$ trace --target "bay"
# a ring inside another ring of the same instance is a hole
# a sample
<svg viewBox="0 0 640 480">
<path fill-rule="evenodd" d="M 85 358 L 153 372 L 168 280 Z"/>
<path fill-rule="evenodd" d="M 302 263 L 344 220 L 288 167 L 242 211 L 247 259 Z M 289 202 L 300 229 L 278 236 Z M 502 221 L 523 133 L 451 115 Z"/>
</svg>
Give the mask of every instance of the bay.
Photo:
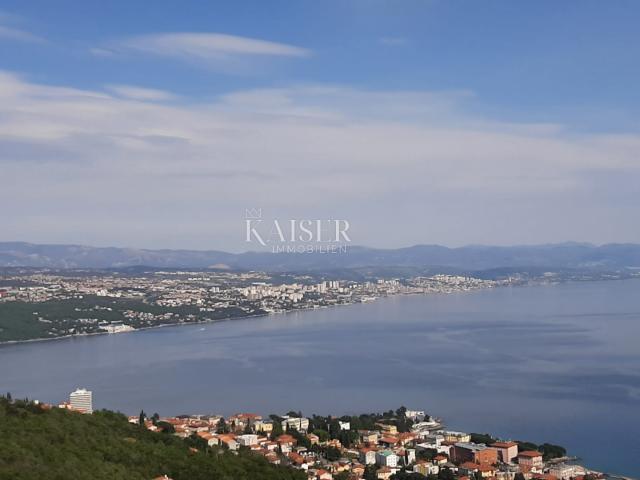
<svg viewBox="0 0 640 480">
<path fill-rule="evenodd" d="M 125 334 L 95 336 L 0 346 L 0 390 L 49 402 L 61 402 L 78 386 L 94 391 L 94 406 L 136 415 L 141 409 L 162 414 L 255 412 L 263 414 L 300 410 L 305 414 L 345 414 L 385 410 L 403 405 L 442 417 L 450 428 L 495 434 L 504 438 L 561 444 L 591 467 L 619 474 L 640 476 L 640 279 L 497 289 L 451 294 L 391 297 L 363 304 L 216 323 L 154 329 Z"/>
</svg>

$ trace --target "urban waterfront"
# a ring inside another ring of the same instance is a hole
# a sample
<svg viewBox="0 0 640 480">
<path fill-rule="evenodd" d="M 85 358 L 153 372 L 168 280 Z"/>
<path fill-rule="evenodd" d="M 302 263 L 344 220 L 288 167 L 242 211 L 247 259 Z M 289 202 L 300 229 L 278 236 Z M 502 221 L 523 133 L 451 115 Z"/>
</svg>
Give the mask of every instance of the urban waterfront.
<svg viewBox="0 0 640 480">
<path fill-rule="evenodd" d="M 363 304 L 209 324 L 172 327 L 114 335 L 0 346 L 0 390 L 56 403 L 77 386 L 93 389 L 95 406 L 134 414 L 142 410 L 163 414 L 258 412 L 264 414 L 300 409 L 305 413 L 349 413 L 388 409 L 404 404 L 443 418 L 448 427 L 490 433 L 509 438 L 561 444 L 591 467 L 625 475 L 640 475 L 636 459 L 640 457 L 637 432 L 640 425 L 640 350 L 637 344 L 640 332 L 640 280 L 574 283 L 550 286 L 495 289 L 444 295 L 398 296 Z"/>
</svg>

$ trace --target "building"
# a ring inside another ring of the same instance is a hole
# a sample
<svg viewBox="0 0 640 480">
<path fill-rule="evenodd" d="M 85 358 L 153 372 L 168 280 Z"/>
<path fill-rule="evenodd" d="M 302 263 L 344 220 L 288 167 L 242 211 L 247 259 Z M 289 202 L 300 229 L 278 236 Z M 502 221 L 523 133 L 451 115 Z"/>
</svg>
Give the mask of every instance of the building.
<svg viewBox="0 0 640 480">
<path fill-rule="evenodd" d="M 434 474 L 437 475 L 439 471 L 439 466 L 425 460 L 418 460 L 416 464 L 413 467 L 413 472 L 426 476 Z"/>
<path fill-rule="evenodd" d="M 397 467 L 399 458 L 396 454 L 389 450 L 384 450 L 376 453 L 376 463 L 380 466 L 393 468 Z"/>
<path fill-rule="evenodd" d="M 439 432 L 444 438 L 444 442 L 470 442 L 471 438 L 470 434 L 462 432 L 452 431 L 445 431 L 443 432 Z"/>
<path fill-rule="evenodd" d="M 497 451 L 497 456 L 498 460 L 504 463 L 510 463 L 517 458 L 518 454 L 518 448 L 517 443 L 513 442 L 495 442 L 489 446 Z"/>
<path fill-rule="evenodd" d="M 585 474 L 585 468 L 577 465 L 571 465 L 562 463 L 551 466 L 548 471 L 549 474 L 561 480 L 568 480 Z"/>
<path fill-rule="evenodd" d="M 360 450 L 359 455 L 360 462 L 365 465 L 371 465 L 376 463 L 376 456 L 377 448 L 364 448 Z"/>
<path fill-rule="evenodd" d="M 421 422 L 426 416 L 425 412 L 424 411 L 412 410 L 406 410 L 405 413 L 405 417 L 411 419 L 415 421 Z"/>
<path fill-rule="evenodd" d="M 282 421 L 281 424 L 283 430 L 286 431 L 289 429 L 294 430 L 301 432 L 307 432 L 309 425 L 309 419 L 304 417 L 300 417 L 300 418 L 285 416 Z"/>
<path fill-rule="evenodd" d="M 537 451 L 523 451 L 518 454 L 518 463 L 522 472 L 525 473 L 535 470 L 540 470 L 543 466 L 543 461 L 542 454 Z"/>
<path fill-rule="evenodd" d="M 245 434 L 237 437 L 237 440 L 240 446 L 250 446 L 257 445 L 258 443 L 258 436 L 254 434 Z"/>
<path fill-rule="evenodd" d="M 338 421 L 339 427 L 341 431 L 346 430 L 350 430 L 350 422 L 346 421 Z"/>
<path fill-rule="evenodd" d="M 454 444 L 451 454 L 452 460 L 456 463 L 462 463 L 469 462 L 479 464 L 492 464 L 497 462 L 497 451 L 483 444 L 477 444 L 469 442 L 459 442 Z"/>
<path fill-rule="evenodd" d="M 273 429 L 273 422 L 270 420 L 256 420 L 253 424 L 253 426 L 256 432 L 267 433 L 271 433 Z"/>
<path fill-rule="evenodd" d="M 88 390 L 84 389 L 77 389 L 71 393 L 69 398 L 69 402 L 72 408 L 83 413 L 89 414 L 93 413 L 92 402 L 92 392 Z"/>
<path fill-rule="evenodd" d="M 363 443 L 377 444 L 379 435 L 378 436 L 378 432 L 374 431 L 359 431 L 360 438 Z"/>
</svg>

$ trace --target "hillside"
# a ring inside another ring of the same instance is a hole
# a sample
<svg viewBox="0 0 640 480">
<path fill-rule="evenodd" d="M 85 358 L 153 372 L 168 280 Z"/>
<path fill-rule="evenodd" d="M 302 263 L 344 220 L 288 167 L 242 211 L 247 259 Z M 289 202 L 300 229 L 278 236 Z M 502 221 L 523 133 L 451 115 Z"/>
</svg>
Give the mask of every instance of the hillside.
<svg viewBox="0 0 640 480">
<path fill-rule="evenodd" d="M 267 271 L 291 271 L 370 267 L 434 267 L 467 271 L 517 267 L 559 269 L 615 269 L 633 267 L 640 267 L 640 244 L 610 244 L 599 246 L 580 243 L 571 243 L 504 247 L 500 246 L 470 246 L 451 248 L 435 245 L 421 245 L 397 249 L 378 249 L 355 246 L 348 246 L 348 253 L 338 254 L 316 253 L 294 254 L 289 253 L 249 252 L 235 254 L 218 251 L 130 249 L 124 248 L 102 248 L 73 245 L 40 245 L 21 242 L 0 242 L 0 267 L 73 268 L 121 268 L 139 265 L 162 268 L 207 268 L 212 266 Z"/>
<path fill-rule="evenodd" d="M 0 397 L 0 480 L 89 480 L 150 480 L 161 475 L 167 475 L 175 480 L 300 480 L 305 476 L 291 469 L 272 466 L 259 456 L 248 453 L 232 454 L 224 451 L 202 450 L 196 452 L 190 451 L 190 440 L 182 440 L 171 435 L 151 432 L 129 423 L 123 415 L 107 411 L 96 412 L 92 415 L 85 415 L 55 408 L 47 410 L 31 403 L 19 401 L 9 403 L 5 397 Z"/>
</svg>

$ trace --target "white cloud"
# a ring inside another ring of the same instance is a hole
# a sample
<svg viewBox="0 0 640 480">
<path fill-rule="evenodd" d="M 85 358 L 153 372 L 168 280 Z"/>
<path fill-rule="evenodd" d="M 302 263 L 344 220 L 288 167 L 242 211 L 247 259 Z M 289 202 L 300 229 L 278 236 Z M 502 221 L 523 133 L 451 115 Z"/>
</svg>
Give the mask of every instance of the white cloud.
<svg viewBox="0 0 640 480">
<path fill-rule="evenodd" d="M 259 39 L 216 33 L 182 32 L 184 33 L 166 33 L 143 35 L 126 38 L 97 49 L 92 49 L 92 53 L 104 56 L 122 54 L 144 54 L 167 57 L 222 68 L 236 67 L 249 58 L 307 57 L 311 55 L 311 51 L 301 47 Z"/>
<path fill-rule="evenodd" d="M 161 90 L 128 85 L 107 85 L 106 88 L 110 91 L 121 97 L 122 97 L 134 100 L 141 100 L 156 101 L 171 100 L 176 98 L 175 94 Z"/>
<path fill-rule="evenodd" d="M 31 33 L 24 30 L 19 29 L 2 25 L 0 25 L 0 39 L 4 38 L 9 40 L 25 42 L 34 43 L 43 43 L 46 41 L 44 39 Z"/>
<path fill-rule="evenodd" d="M 596 241 L 640 240 L 638 189 L 640 182 L 640 135 L 572 134 L 565 127 L 494 122 L 464 113 L 467 92 L 371 92 L 333 86 L 301 86 L 230 93 L 212 102 L 158 102 L 158 94 L 141 91 L 108 95 L 99 91 L 39 85 L 8 73 L 0 74 L 0 161 L 2 173 L 0 204 L 13 206 L 3 211 L 3 230 L 13 237 L 38 241 L 69 241 L 98 244 L 243 249 L 241 226 L 244 207 L 256 207 L 285 218 L 348 218 L 353 226 L 356 243 L 384 246 L 418 243 L 528 243 L 571 239 Z M 624 191 L 616 179 L 628 179 Z"/>
</svg>

